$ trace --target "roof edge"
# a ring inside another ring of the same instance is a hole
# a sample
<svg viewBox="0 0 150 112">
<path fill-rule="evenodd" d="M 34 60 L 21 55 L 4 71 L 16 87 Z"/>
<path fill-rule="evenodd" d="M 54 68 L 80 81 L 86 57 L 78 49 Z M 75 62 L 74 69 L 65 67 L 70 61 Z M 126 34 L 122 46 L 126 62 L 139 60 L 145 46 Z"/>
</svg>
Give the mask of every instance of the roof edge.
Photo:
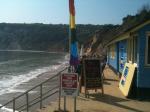
<svg viewBox="0 0 150 112">
<path fill-rule="evenodd" d="M 130 34 L 140 29 L 145 26 L 145 25 L 150 24 L 150 20 L 146 21 L 142 23 L 127 31 L 126 31 L 123 33 L 117 36 L 114 37 L 117 37 L 113 39 L 107 44 L 105 45 L 108 46 L 112 44 L 121 40 L 123 40 L 130 37 Z"/>
</svg>

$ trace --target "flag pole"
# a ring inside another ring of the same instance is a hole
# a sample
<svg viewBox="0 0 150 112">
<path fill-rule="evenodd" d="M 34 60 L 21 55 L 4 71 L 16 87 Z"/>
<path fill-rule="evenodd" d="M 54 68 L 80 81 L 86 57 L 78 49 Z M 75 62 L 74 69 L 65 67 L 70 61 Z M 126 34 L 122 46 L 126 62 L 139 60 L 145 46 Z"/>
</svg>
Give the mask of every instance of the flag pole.
<svg viewBox="0 0 150 112">
<path fill-rule="evenodd" d="M 76 72 L 76 70 L 75 70 L 79 63 L 78 54 L 78 46 L 76 37 L 76 33 L 75 18 L 75 11 L 74 0 L 69 0 L 69 8 L 70 16 L 69 23 L 70 23 L 69 30 L 70 28 L 69 32 L 69 36 L 70 42 L 69 40 L 70 48 L 70 62 L 71 72 Z M 76 97 L 74 97 L 74 112 L 76 112 Z"/>
<path fill-rule="evenodd" d="M 79 63 L 79 61 L 78 57 L 79 59 L 78 54 L 78 46 L 76 37 L 76 33 L 75 18 L 75 11 L 74 0 L 69 0 L 69 5 L 70 19 L 70 27 L 69 25 L 70 31 L 69 30 L 70 36 L 70 66 L 73 66 L 75 69 L 77 67 Z"/>
</svg>

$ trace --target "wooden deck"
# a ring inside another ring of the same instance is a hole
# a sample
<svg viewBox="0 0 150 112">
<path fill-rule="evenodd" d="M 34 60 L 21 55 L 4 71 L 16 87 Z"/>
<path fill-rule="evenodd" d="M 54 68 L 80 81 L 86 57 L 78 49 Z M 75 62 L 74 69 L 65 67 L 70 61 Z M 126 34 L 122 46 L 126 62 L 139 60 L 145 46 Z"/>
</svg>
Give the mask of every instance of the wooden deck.
<svg viewBox="0 0 150 112">
<path fill-rule="evenodd" d="M 77 112 L 150 112 L 150 102 L 146 101 L 141 101 L 129 99 L 125 98 L 121 92 L 118 87 L 119 82 L 118 78 L 115 74 L 110 68 L 106 67 L 106 68 L 104 71 L 105 76 L 104 83 L 104 95 L 101 94 L 101 90 L 96 91 L 98 92 L 92 91 L 90 91 L 90 95 L 89 98 L 85 98 L 84 93 L 82 93 L 78 96 L 77 101 Z M 42 110 L 38 110 L 38 112 L 53 112 L 56 110 L 58 110 L 58 102 L 54 102 L 47 105 Z M 73 99 L 71 98 L 67 98 L 67 110 L 70 112 L 74 112 L 73 109 L 74 109 L 73 104 Z M 63 110 L 63 100 L 62 98 L 61 107 Z M 84 91 L 84 87 L 82 90 Z"/>
</svg>

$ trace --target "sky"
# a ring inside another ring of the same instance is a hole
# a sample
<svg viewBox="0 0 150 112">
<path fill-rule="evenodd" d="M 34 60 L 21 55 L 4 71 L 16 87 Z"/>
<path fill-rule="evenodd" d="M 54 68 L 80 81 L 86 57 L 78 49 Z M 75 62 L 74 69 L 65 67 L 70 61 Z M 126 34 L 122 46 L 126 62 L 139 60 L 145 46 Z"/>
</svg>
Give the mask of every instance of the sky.
<svg viewBox="0 0 150 112">
<path fill-rule="evenodd" d="M 36 23 L 55 24 L 68 24 L 69 22 L 69 11 L 68 0 L 0 0 L 0 23 L 4 22 L 7 23 Z M 130 14 L 131 15 L 135 15 L 140 8 L 144 5 L 149 4 L 150 6 L 150 0 L 75 0 L 76 16 L 76 24 L 121 24 L 122 22 L 122 18 Z"/>
</svg>

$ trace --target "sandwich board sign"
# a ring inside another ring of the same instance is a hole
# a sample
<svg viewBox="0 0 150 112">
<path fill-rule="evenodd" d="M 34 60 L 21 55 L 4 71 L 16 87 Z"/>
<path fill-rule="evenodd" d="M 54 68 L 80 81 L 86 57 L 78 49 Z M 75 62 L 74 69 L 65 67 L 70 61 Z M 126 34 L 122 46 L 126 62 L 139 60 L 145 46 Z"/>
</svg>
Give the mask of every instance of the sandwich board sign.
<svg viewBox="0 0 150 112">
<path fill-rule="evenodd" d="M 102 89 L 102 95 L 104 91 L 103 90 L 103 83 L 102 70 L 101 63 L 100 59 L 96 58 L 85 58 L 83 61 L 83 65 L 84 81 L 85 91 L 85 95 L 87 94 L 87 90 L 98 89 Z"/>
<path fill-rule="evenodd" d="M 136 64 L 126 63 L 124 68 L 123 71 L 121 79 L 119 85 L 119 87 L 122 92 L 125 96 L 128 96 L 132 82 L 135 70 L 135 69 L 137 65 Z"/>
<path fill-rule="evenodd" d="M 72 97 L 78 96 L 78 74 L 76 73 L 62 73 L 61 76 L 61 96 L 74 96 Z"/>
</svg>

